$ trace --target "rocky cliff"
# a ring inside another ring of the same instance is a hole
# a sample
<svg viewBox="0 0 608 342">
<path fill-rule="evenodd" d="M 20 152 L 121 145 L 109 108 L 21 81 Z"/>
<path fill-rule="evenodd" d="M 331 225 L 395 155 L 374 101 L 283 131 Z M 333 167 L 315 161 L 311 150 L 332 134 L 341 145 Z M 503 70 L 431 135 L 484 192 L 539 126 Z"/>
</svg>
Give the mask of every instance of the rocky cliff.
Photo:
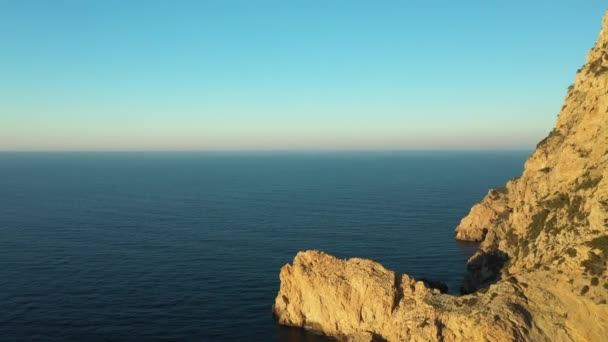
<svg viewBox="0 0 608 342">
<path fill-rule="evenodd" d="M 605 341 L 608 337 L 608 282 L 607 271 L 608 249 L 608 33 L 608 14 L 597 42 L 588 54 L 587 63 L 577 71 L 575 82 L 569 89 L 554 130 L 538 146 L 526 163 L 522 176 L 510 181 L 502 188 L 490 190 L 486 197 L 471 210 L 456 229 L 456 239 L 480 241 L 480 250 L 467 262 L 468 273 L 464 282 L 462 296 L 446 295 L 407 275 L 399 275 L 372 261 L 360 259 L 340 260 L 321 252 L 311 251 L 298 253 L 292 265 L 286 264 L 280 272 L 281 286 L 272 310 L 280 323 L 312 329 L 345 340 L 432 341 Z"/>
</svg>

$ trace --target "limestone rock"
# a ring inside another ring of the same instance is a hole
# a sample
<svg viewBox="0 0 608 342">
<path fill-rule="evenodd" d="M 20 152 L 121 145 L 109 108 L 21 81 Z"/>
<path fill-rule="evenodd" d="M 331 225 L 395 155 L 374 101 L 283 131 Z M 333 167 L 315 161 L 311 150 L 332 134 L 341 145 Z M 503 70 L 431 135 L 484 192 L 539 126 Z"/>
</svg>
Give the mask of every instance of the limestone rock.
<svg viewBox="0 0 608 342">
<path fill-rule="evenodd" d="M 482 340 L 486 338 L 497 341 L 518 339 L 529 334 L 534 327 L 530 320 L 522 290 L 514 281 L 494 286 L 483 295 L 477 294 L 459 297 L 441 294 L 439 290 L 428 288 L 424 283 L 406 275 L 399 275 L 370 260 L 358 259 L 341 260 L 317 250 L 297 253 L 292 265 L 286 264 L 280 271 L 281 288 L 272 309 L 280 324 L 303 327 L 337 337 L 342 340 L 361 341 L 386 340 L 393 341 L 430 341 L 435 340 L 454 341 Z M 508 306 L 512 309 L 503 309 Z"/>
<path fill-rule="evenodd" d="M 463 290 L 469 295 L 457 296 L 443 294 L 406 275 L 399 275 L 370 260 L 357 259 L 341 260 L 318 251 L 298 252 L 292 265 L 286 264 L 280 272 L 281 285 L 273 309 L 279 323 L 313 329 L 342 340 L 365 341 L 381 340 L 398 341 L 605 341 L 608 336 L 608 162 L 608 15 L 606 15 L 597 43 L 588 53 L 587 62 L 577 73 L 575 82 L 570 88 L 554 129 L 538 146 L 526 163 L 522 176 L 508 182 L 503 188 L 490 190 L 485 198 L 473 208 L 456 229 L 456 238 L 481 242 L 479 251 L 469 260 Z"/>
</svg>

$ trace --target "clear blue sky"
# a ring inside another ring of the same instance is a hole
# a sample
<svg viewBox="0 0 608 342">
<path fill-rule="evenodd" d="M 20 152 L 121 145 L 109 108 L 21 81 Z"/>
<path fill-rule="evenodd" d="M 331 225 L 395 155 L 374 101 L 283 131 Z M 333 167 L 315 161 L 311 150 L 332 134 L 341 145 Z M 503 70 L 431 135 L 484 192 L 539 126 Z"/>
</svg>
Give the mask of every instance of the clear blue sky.
<svg viewBox="0 0 608 342">
<path fill-rule="evenodd" d="M 52 1 L 0 0 L 0 150 L 127 150 L 452 149 L 530 149 L 552 128 L 567 88 L 596 39 L 607 2 L 598 0 L 542 1 L 428 1 L 262 1 L 236 0 L 198 1 Z"/>
</svg>

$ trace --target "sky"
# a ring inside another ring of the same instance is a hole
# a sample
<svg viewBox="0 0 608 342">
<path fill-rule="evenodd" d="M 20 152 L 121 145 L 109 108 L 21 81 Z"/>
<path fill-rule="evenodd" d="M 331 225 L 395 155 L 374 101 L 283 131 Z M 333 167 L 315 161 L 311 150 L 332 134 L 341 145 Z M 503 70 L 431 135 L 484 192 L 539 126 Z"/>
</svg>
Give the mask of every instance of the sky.
<svg viewBox="0 0 608 342">
<path fill-rule="evenodd" d="M 275 150 L 374 150 L 531 149 L 552 129 L 567 89 L 597 37 L 607 2 L 598 0 L 424 1 L 289 0 L 126 1 L 0 0 L 0 151 Z"/>
</svg>

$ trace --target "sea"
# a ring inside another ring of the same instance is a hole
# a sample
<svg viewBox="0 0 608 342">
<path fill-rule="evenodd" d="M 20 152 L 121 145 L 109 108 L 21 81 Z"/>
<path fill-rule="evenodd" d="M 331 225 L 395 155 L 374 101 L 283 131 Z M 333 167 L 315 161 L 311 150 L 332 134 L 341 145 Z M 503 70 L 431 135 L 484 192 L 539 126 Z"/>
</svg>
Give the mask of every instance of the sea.
<svg viewBox="0 0 608 342">
<path fill-rule="evenodd" d="M 501 186 L 509 179 L 520 174 L 530 151 L 410 152 L 108 152 L 0 153 L 0 341 L 326 341 L 325 337 L 299 329 L 279 326 L 273 318 L 271 308 L 278 290 L 280 268 L 302 250 L 321 250 L 343 258 L 357 257 L 370 258 L 395 271 L 446 282 L 453 294 L 458 292 L 468 258 L 473 254 L 478 245 L 455 241 L 453 229 L 490 188 Z"/>
</svg>

